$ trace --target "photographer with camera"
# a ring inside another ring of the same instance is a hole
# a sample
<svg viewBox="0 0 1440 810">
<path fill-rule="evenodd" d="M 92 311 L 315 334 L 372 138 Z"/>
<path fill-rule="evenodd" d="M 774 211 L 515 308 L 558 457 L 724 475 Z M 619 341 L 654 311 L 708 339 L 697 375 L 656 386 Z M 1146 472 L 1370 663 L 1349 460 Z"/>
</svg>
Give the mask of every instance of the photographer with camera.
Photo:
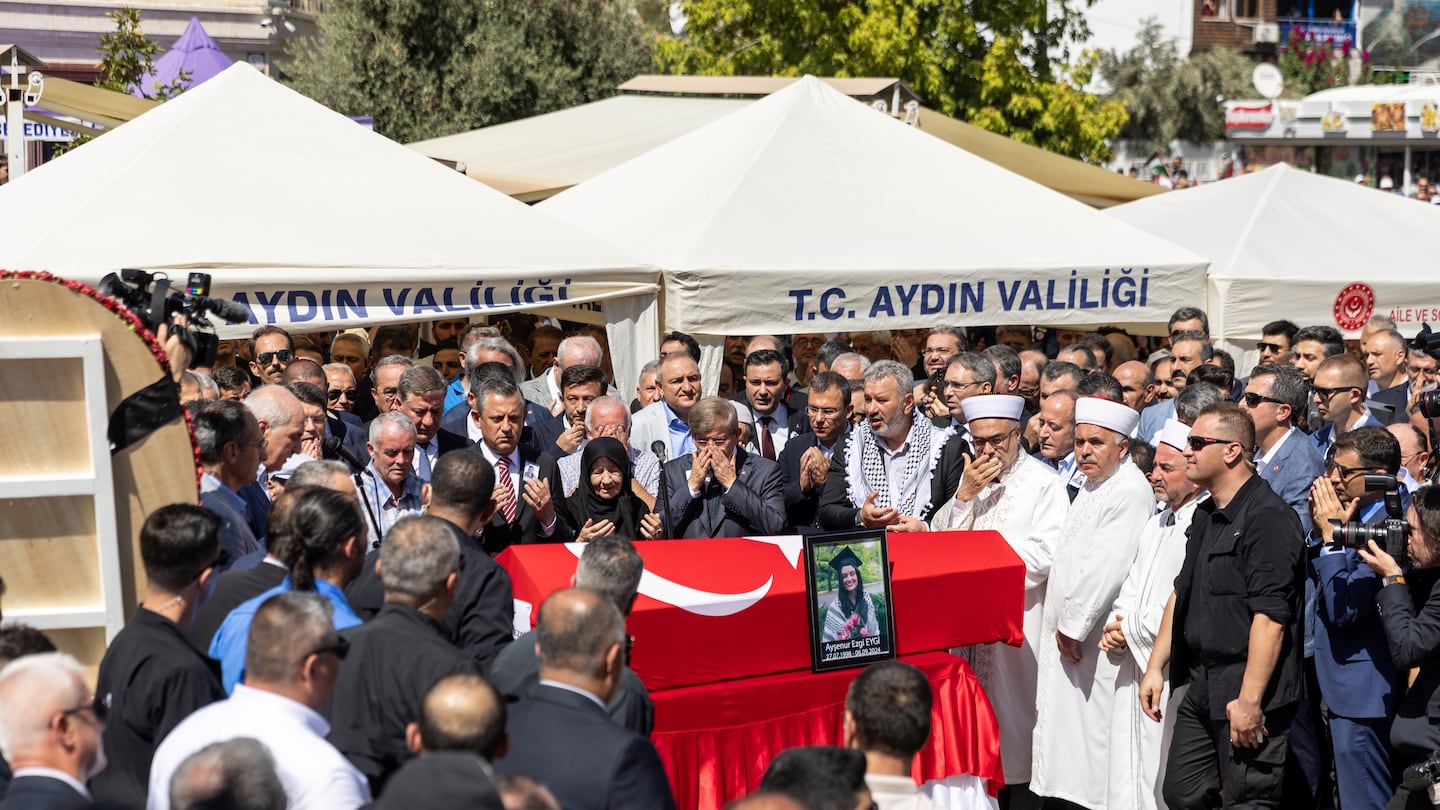
<svg viewBox="0 0 1440 810">
<path fill-rule="evenodd" d="M 1431 806 L 1427 788 L 1440 778 L 1440 761 L 1435 754 L 1440 748 L 1440 486 L 1426 486 L 1417 491 L 1406 515 L 1407 541 L 1400 561 L 1373 540 L 1357 553 L 1383 582 L 1377 601 L 1393 666 L 1401 672 L 1418 668 L 1418 673 L 1399 704 L 1389 735 L 1397 766 L 1418 763 L 1406 769 L 1404 779 L 1387 808 L 1418 808 Z"/>
<path fill-rule="evenodd" d="M 1403 538 L 1403 528 L 1386 520 L 1403 521 L 1402 489 L 1394 477 L 1400 466 L 1400 449 L 1395 437 L 1381 427 L 1360 427 L 1337 437 L 1323 475 L 1311 487 L 1312 536 L 1321 542 L 1313 551 L 1308 573 L 1316 585 L 1315 662 L 1317 680 L 1328 711 L 1340 804 L 1346 808 L 1383 808 L 1391 793 L 1389 730 L 1399 696 L 1399 678 L 1384 641 L 1381 617 L 1375 608 L 1382 581 L 1361 559 L 1356 550 L 1377 533 L 1394 527 L 1396 538 Z"/>
</svg>

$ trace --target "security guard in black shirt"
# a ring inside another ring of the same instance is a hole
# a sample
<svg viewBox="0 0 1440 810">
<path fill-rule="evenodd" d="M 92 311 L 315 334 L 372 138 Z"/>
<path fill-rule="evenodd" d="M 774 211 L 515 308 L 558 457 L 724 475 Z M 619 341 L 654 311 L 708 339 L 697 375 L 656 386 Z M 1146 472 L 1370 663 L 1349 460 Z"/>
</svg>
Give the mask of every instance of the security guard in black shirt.
<svg viewBox="0 0 1440 810">
<path fill-rule="evenodd" d="M 1165 665 L 1176 688 L 1188 683 L 1191 687 L 1175 708 L 1174 731 L 1167 761 L 1163 797 L 1171 808 L 1279 807 L 1291 723 L 1303 691 L 1301 612 L 1305 555 L 1302 529 L 1296 514 L 1250 467 L 1255 444 L 1252 418 L 1235 404 L 1222 401 L 1204 408 L 1193 425 L 1185 453 L 1189 478 L 1209 490 L 1212 498 L 1197 510 L 1189 532 L 1185 561 L 1179 574 L 1139 693 L 1146 715 L 1159 722 Z"/>
<path fill-rule="evenodd" d="M 141 555 L 149 584 L 148 593 L 137 614 L 113 640 L 100 665 L 95 696 L 109 711 L 102 739 L 109 765 L 89 782 L 93 796 L 101 803 L 140 808 L 145 806 L 151 763 L 156 747 L 171 730 L 194 711 L 225 698 L 218 664 L 194 647 L 187 637 L 198 608 L 207 596 L 223 564 L 219 538 L 220 521 L 213 513 L 198 506 L 179 504 L 159 508 L 147 518 L 140 532 Z"/>
</svg>

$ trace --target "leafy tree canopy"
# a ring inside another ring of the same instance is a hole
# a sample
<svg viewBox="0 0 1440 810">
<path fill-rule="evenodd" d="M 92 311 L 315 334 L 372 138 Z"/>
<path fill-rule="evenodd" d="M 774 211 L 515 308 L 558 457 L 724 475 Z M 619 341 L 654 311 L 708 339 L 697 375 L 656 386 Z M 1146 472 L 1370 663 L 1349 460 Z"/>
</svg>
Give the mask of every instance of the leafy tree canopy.
<svg viewBox="0 0 1440 810">
<path fill-rule="evenodd" d="M 603 0 L 331 0 L 320 22 L 321 37 L 294 46 L 286 74 L 297 90 L 344 114 L 374 116 L 376 131 L 403 142 L 441 136 L 593 101 L 611 94 L 616 85 L 644 71 L 650 60 L 649 36 L 627 6 Z"/>
<path fill-rule="evenodd" d="M 1116 132 L 1126 116 L 1121 105 L 1100 103 L 1082 89 L 1092 67 L 1083 58 L 1077 68 L 1066 68 L 1072 43 L 1088 37 L 1082 10 L 1090 0 L 1052 0 L 1047 3 L 1000 0 L 682 0 L 687 22 L 684 36 L 660 38 L 655 51 L 656 68 L 667 73 L 717 75 L 893 76 L 901 79 L 934 108 L 999 133 L 1075 157 L 1104 160 L 1110 153 L 1104 142 Z"/>
</svg>

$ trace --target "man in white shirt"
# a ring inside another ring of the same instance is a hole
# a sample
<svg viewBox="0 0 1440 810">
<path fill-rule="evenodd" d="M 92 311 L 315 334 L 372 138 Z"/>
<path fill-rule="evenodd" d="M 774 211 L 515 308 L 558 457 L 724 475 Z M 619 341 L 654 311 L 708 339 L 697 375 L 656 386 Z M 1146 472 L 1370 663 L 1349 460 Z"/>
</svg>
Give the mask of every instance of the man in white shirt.
<svg viewBox="0 0 1440 810">
<path fill-rule="evenodd" d="M 865 780 L 878 810 L 929 810 L 939 806 L 919 793 L 911 775 L 913 758 L 925 747 L 931 732 L 932 690 L 924 674 L 913 666 L 896 660 L 867 666 L 852 682 L 847 692 L 844 721 L 844 742 L 846 746 L 864 752 L 866 760 Z M 983 794 L 984 786 L 979 779 L 971 777 Z"/>
<path fill-rule="evenodd" d="M 227 700 L 207 706 L 180 723 L 159 746 L 152 764 L 147 810 L 168 810 L 170 780 L 178 766 L 190 755 L 217 741 L 249 736 L 263 743 L 274 756 L 278 775 L 288 797 L 290 810 L 350 810 L 371 800 L 366 779 L 325 738 L 330 726 L 316 710 L 327 700 L 335 685 L 340 660 L 349 648 L 332 626 L 330 604 L 314 593 L 291 591 L 268 599 L 254 615 L 248 641 L 244 681 Z"/>
<path fill-rule="evenodd" d="M 1109 656 L 1120 659 L 1111 722 L 1111 740 L 1107 806 L 1109 810 L 1155 810 L 1164 804 L 1160 797 L 1160 774 L 1170 728 L 1170 714 L 1166 711 L 1164 726 L 1144 717 L 1138 692 L 1174 581 L 1184 561 L 1186 533 L 1197 505 L 1207 494 L 1186 476 L 1186 463 L 1182 454 L 1190 428 L 1177 420 L 1168 420 L 1161 432 L 1150 479 L 1163 510 L 1146 524 L 1140 537 L 1140 549 L 1111 610 L 1099 648 Z M 1169 700 L 1168 690 L 1161 702 Z"/>
<path fill-rule="evenodd" d="M 1024 795 L 1031 776 L 1032 733 L 1036 722 L 1037 660 L 1052 644 L 1042 634 L 1045 593 L 1054 552 L 1069 504 L 1063 481 L 1043 462 L 1021 452 L 1019 436 L 1024 400 L 1016 395 L 987 395 L 968 398 L 964 403 L 976 459 L 967 465 L 953 499 L 938 508 L 930 524 L 933 530 L 999 531 L 1025 565 L 1024 618 L 1024 642 L 1019 648 L 997 643 L 957 649 L 969 661 L 991 701 L 1000 730 L 1001 755 L 1005 773 L 1006 792 Z M 1054 404 L 1070 395 L 1060 394 L 1046 401 Z"/>
<path fill-rule="evenodd" d="M 1108 771 L 1109 726 L 1117 667 L 1098 648 L 1105 621 L 1135 558 L 1141 529 L 1155 513 L 1154 493 L 1147 479 L 1129 459 L 1129 437 L 1136 427 L 1140 416 L 1125 403 L 1083 396 L 1076 403 L 1075 448 L 1077 465 L 1087 479 L 1069 510 L 1057 544 L 1044 607 L 1039 668 L 1031 788 L 1038 795 L 1066 800 L 1094 810 L 1103 810 L 1107 801 L 1104 774 Z M 1044 649 L 1053 637 L 1057 649 Z"/>
<path fill-rule="evenodd" d="M 1361 359 L 1347 353 L 1334 355 L 1321 362 L 1316 371 L 1313 384 L 1314 397 L 1320 416 L 1329 422 L 1325 428 L 1315 433 L 1312 438 L 1322 455 L 1328 451 L 1339 435 L 1359 427 L 1372 426 L 1383 427 L 1365 405 L 1368 376 Z"/>
</svg>

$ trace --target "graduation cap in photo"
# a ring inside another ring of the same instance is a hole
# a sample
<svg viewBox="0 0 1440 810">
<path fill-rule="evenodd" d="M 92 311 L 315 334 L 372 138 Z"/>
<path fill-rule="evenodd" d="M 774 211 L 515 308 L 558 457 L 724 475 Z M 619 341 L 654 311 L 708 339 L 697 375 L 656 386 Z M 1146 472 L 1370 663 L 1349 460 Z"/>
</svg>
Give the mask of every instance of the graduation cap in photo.
<svg viewBox="0 0 1440 810">
<path fill-rule="evenodd" d="M 848 565 L 853 566 L 858 572 L 862 567 L 862 562 L 850 547 L 846 546 L 833 558 L 828 563 L 837 573 L 841 572 L 844 566 Z"/>
</svg>

